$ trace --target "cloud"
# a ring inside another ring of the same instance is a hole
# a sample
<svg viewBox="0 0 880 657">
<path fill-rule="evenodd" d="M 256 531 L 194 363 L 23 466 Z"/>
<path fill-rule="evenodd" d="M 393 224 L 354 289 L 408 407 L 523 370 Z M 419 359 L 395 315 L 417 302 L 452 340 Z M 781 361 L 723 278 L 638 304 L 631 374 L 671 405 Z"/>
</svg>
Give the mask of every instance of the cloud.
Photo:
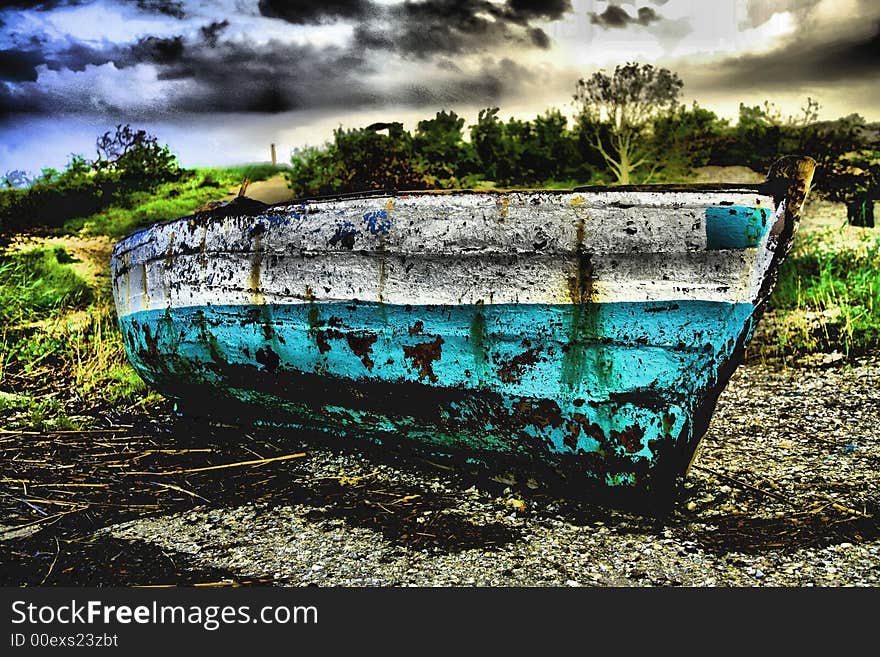
<svg viewBox="0 0 880 657">
<path fill-rule="evenodd" d="M 313 24 L 332 21 L 338 18 L 362 18 L 375 11 L 373 3 L 368 0 L 297 0 L 293 2 L 286 0 L 260 0 L 258 6 L 260 13 L 264 16 L 272 18 L 279 18 L 294 24 Z"/>
<path fill-rule="evenodd" d="M 406 2 L 385 7 L 375 20 L 363 23 L 356 28 L 356 40 L 369 48 L 394 51 L 402 55 L 425 59 L 433 57 L 485 52 L 498 45 L 546 49 L 550 47 L 550 38 L 542 28 L 531 25 L 536 20 L 556 21 L 572 9 L 569 0 L 550 0 L 546 3 L 532 0 L 509 0 L 504 5 L 485 0 L 426 0 L 422 2 Z"/>
<path fill-rule="evenodd" d="M 146 13 L 154 13 L 180 19 L 186 17 L 186 12 L 184 8 L 183 2 L 174 0 L 136 0 L 137 7 L 142 11 Z"/>
<path fill-rule="evenodd" d="M 228 28 L 230 24 L 228 20 L 225 19 L 221 21 L 215 21 L 206 26 L 200 28 L 201 35 L 207 45 L 213 48 L 217 46 L 219 38 L 222 32 Z"/>
<path fill-rule="evenodd" d="M 10 49 L 6 50 L 0 50 L 0 80 L 16 82 L 21 82 L 28 81 L 35 82 L 37 79 L 37 72 L 36 67 L 43 61 L 39 52 L 33 51 L 24 51 Z"/>
<path fill-rule="evenodd" d="M 609 4 L 605 11 L 600 14 L 593 12 L 589 12 L 591 23 L 598 25 L 604 28 L 623 28 L 630 24 L 638 24 L 643 26 L 647 26 L 654 22 L 661 20 L 660 17 L 653 8 L 645 6 L 638 8 L 636 17 L 631 17 L 626 10 L 617 5 Z"/>
<path fill-rule="evenodd" d="M 38 67 L 44 66 L 49 70 L 57 71 L 64 70 L 81 73 L 89 65 L 99 65 L 112 61 L 120 56 L 120 50 L 114 46 L 94 47 L 86 43 L 67 38 L 61 41 L 48 42 L 44 35 L 32 35 L 27 42 L 27 47 L 4 50 L 0 51 L 0 80 L 11 82 L 37 81 L 38 77 Z"/>
<path fill-rule="evenodd" d="M 694 67 L 689 74 L 698 89 L 773 89 L 782 91 L 807 85 L 832 86 L 839 83 L 871 80 L 880 84 L 880 5 L 864 1 L 857 4 L 862 10 L 861 15 L 838 11 L 839 3 L 821 2 L 802 17 L 791 35 L 779 41 L 776 47 L 766 52 L 747 54 L 727 58 L 709 67 Z"/>
<path fill-rule="evenodd" d="M 5 0 L 2 4 L 2 9 L 28 9 L 46 12 L 63 7 L 72 7 L 86 5 L 96 2 L 93 0 Z M 136 5 L 143 13 L 159 14 L 176 18 L 183 18 L 186 14 L 183 7 L 183 2 L 179 0 L 121 0 L 122 4 Z"/>
<path fill-rule="evenodd" d="M 561 19 L 564 15 L 572 10 L 570 0 L 508 0 L 507 5 L 509 19 L 517 21 L 529 21 L 535 19 L 541 19 L 552 21 Z"/>
<path fill-rule="evenodd" d="M 514 97 L 528 90 L 533 92 L 537 91 L 536 87 L 545 83 L 540 73 L 515 62 L 509 58 L 496 59 L 484 58 L 476 68 L 469 71 L 459 69 L 452 71 L 454 75 L 440 76 L 421 82 L 400 84 L 394 96 L 403 104 L 415 106 L 431 105 L 436 106 L 448 106 L 452 104 L 475 105 L 495 105 L 505 98 Z"/>
<path fill-rule="evenodd" d="M 6 0 L 3 4 L 3 9 L 32 9 L 40 11 L 49 11 L 64 6 L 73 6 L 80 5 L 91 0 Z"/>
<path fill-rule="evenodd" d="M 810 9 L 821 2 L 821 0 L 749 0 L 746 9 L 747 20 L 743 23 L 743 27 L 749 27 L 754 28 L 764 24 L 776 14 L 790 12 L 802 15 Z"/>
</svg>

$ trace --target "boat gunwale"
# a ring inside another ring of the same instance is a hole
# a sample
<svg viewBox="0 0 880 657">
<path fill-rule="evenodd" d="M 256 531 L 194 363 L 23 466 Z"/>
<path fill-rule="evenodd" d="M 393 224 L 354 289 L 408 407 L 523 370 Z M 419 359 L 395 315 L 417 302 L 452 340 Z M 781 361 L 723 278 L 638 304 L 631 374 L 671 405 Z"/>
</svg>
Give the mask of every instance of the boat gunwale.
<svg viewBox="0 0 880 657">
<path fill-rule="evenodd" d="M 506 196 L 520 194 L 560 195 L 578 193 L 663 193 L 736 192 L 757 194 L 774 197 L 770 179 L 757 183 L 672 183 L 617 185 L 591 185 L 560 189 L 524 188 L 460 189 L 398 190 L 371 190 L 296 198 L 278 203 L 264 204 L 248 197 L 242 197 L 251 203 L 232 214 L 222 211 L 228 208 L 228 204 L 215 210 L 196 212 L 152 223 L 148 226 L 134 230 L 118 240 L 114 247 L 114 257 L 119 246 L 139 234 L 177 222 L 197 218 L 201 220 L 210 219 L 217 220 L 231 216 L 240 217 L 258 217 L 280 209 L 317 203 L 391 197 L 478 195 L 489 195 Z M 257 202 L 263 207 L 253 207 Z"/>
</svg>

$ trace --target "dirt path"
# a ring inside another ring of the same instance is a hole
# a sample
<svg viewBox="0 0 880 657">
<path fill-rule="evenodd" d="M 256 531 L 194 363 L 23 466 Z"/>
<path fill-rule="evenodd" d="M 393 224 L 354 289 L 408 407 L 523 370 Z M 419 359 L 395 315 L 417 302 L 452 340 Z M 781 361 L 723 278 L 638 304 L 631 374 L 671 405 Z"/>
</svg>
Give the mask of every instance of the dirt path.
<svg viewBox="0 0 880 657">
<path fill-rule="evenodd" d="M 25 250 L 42 247 L 62 247 L 72 259 L 71 268 L 93 286 L 100 288 L 103 279 L 109 278 L 110 257 L 116 240 L 107 236 L 101 235 L 82 237 L 68 235 L 64 236 L 39 237 L 31 236 L 17 236 L 8 247 L 10 251 Z"/>
<path fill-rule="evenodd" d="M 250 183 L 246 191 L 246 196 L 268 204 L 273 204 L 285 202 L 293 199 L 293 195 L 287 184 L 287 179 L 282 173 L 265 180 Z M 238 192 L 238 187 L 231 189 L 225 200 L 230 200 L 236 196 Z"/>
</svg>

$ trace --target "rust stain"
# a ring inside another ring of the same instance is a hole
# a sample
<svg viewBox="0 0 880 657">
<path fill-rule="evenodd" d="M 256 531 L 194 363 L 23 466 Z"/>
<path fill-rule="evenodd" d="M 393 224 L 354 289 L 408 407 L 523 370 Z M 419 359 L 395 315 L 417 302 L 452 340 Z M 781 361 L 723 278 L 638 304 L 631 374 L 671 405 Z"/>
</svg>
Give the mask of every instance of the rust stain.
<svg viewBox="0 0 880 657">
<path fill-rule="evenodd" d="M 663 429 L 664 434 L 668 437 L 671 437 L 672 430 L 674 426 L 675 422 L 675 416 L 670 413 L 664 413 L 662 417 Z"/>
<path fill-rule="evenodd" d="M 130 272 L 130 253 L 125 253 L 123 257 L 123 269 L 125 277 L 126 289 L 126 293 L 123 300 L 125 314 L 131 312 L 131 304 L 132 298 Z"/>
<path fill-rule="evenodd" d="M 473 351 L 477 377 L 481 379 L 484 377 L 487 364 L 489 360 L 489 350 L 488 333 L 485 316 L 482 311 L 483 301 L 479 300 L 476 304 L 481 310 L 475 313 L 471 322 L 469 336 L 469 341 Z"/>
<path fill-rule="evenodd" d="M 422 334 L 424 328 L 424 324 L 421 320 L 417 320 L 412 327 L 409 327 L 408 332 L 410 336 L 413 336 Z"/>
<path fill-rule="evenodd" d="M 643 447 L 642 442 L 645 432 L 644 428 L 636 424 L 633 424 L 622 432 L 611 430 L 611 438 L 625 449 L 629 453 L 635 453 L 640 451 Z"/>
<path fill-rule="evenodd" d="M 433 371 L 433 362 L 439 360 L 442 354 L 442 346 L 444 342 L 443 338 L 438 336 L 434 341 L 409 346 L 403 345 L 404 356 L 412 361 L 413 367 L 418 367 L 420 379 L 427 379 L 432 382 L 436 382 L 438 378 Z"/>
<path fill-rule="evenodd" d="M 501 199 L 501 205 L 499 213 L 499 221 L 503 223 L 507 219 L 509 210 L 509 203 L 510 201 L 508 196 L 503 196 Z"/>
<path fill-rule="evenodd" d="M 355 332 L 346 334 L 346 340 L 352 352 L 359 357 L 364 365 L 368 370 L 372 370 L 374 363 L 370 356 L 373 344 L 377 341 L 378 337 L 375 333 L 363 331 L 365 332 Z"/>
<path fill-rule="evenodd" d="M 585 237 L 585 218 L 579 214 L 576 226 L 575 246 L 577 257 L 577 267 L 574 275 L 567 280 L 569 295 L 572 303 L 580 305 L 593 302 L 594 286 L 594 270 L 590 256 L 586 251 L 584 243 Z"/>
<path fill-rule="evenodd" d="M 147 277 L 147 272 L 146 261 L 142 265 L 142 286 L 143 300 L 142 309 L 149 309 L 150 305 L 150 298 Z"/>
<path fill-rule="evenodd" d="M 378 260 L 378 271 L 377 298 L 379 303 L 384 305 L 384 294 L 387 277 L 387 253 L 384 242 L 384 237 L 380 237 L 376 249 Z"/>
<path fill-rule="evenodd" d="M 566 424 L 566 432 L 563 438 L 563 445 L 574 451 L 577 447 L 578 438 L 580 434 L 580 425 L 577 423 L 569 420 Z"/>
<path fill-rule="evenodd" d="M 330 329 L 319 329 L 314 332 L 317 345 L 321 354 L 325 353 L 331 349 L 331 346 L 329 342 L 330 339 L 339 339 L 346 338 L 348 335 L 336 329 L 328 328 Z"/>
<path fill-rule="evenodd" d="M 531 367 L 541 360 L 540 355 L 541 351 L 541 347 L 534 347 L 518 355 L 506 363 L 503 364 L 499 367 L 498 372 L 500 379 L 503 383 L 513 384 L 520 383 L 524 374 L 526 369 Z"/>
<path fill-rule="evenodd" d="M 200 252 L 199 261 L 202 268 L 204 270 L 208 267 L 207 246 L 207 241 L 208 225 L 206 222 L 202 227 L 202 236 L 200 244 Z"/>
<path fill-rule="evenodd" d="M 513 404 L 513 411 L 517 418 L 517 423 L 521 425 L 532 425 L 543 428 L 548 427 L 558 428 L 562 426 L 562 414 L 559 405 L 554 401 L 550 399 L 543 399 L 539 400 L 521 400 Z"/>
<path fill-rule="evenodd" d="M 578 213 L 576 226 L 575 249 L 577 260 L 574 276 L 568 278 L 568 293 L 573 306 L 567 344 L 563 348 L 564 353 L 561 383 L 573 388 L 581 381 L 589 349 L 586 342 L 596 340 L 599 336 L 598 316 L 597 307 L 593 302 L 595 277 L 591 258 L 584 245 L 585 235 L 585 218 L 583 213 Z"/>
<path fill-rule="evenodd" d="M 173 250 L 175 238 L 176 234 L 174 230 L 170 230 L 169 236 L 168 247 L 166 251 L 164 260 L 166 269 L 170 269 L 172 265 L 173 255 L 174 255 Z"/>
<path fill-rule="evenodd" d="M 256 305 L 262 305 L 266 302 L 262 289 L 261 281 L 263 256 L 262 245 L 262 236 L 265 230 L 262 224 L 259 224 L 251 230 L 250 235 L 254 241 L 252 253 L 253 253 L 249 278 L 249 286 L 251 293 L 251 302 Z"/>
<path fill-rule="evenodd" d="M 602 428 L 597 424 L 589 421 L 585 414 L 579 413 L 574 413 L 566 424 L 566 428 L 567 432 L 563 441 L 566 446 L 573 450 L 577 448 L 578 439 L 582 432 L 586 435 L 592 438 L 601 444 L 605 441 L 605 434 Z"/>
<path fill-rule="evenodd" d="M 562 440 L 563 444 L 570 449 L 574 450 L 577 449 L 578 438 L 580 438 L 581 433 L 591 438 L 601 445 L 606 442 L 605 432 L 602 427 L 594 422 L 590 422 L 586 415 L 582 413 L 573 413 L 570 420 L 565 424 L 566 433 Z"/>
<path fill-rule="evenodd" d="M 141 327 L 143 333 L 146 350 L 141 350 L 140 355 L 143 360 L 148 363 L 161 364 L 161 355 L 158 346 L 158 335 L 153 335 L 148 324 L 144 323 Z M 133 323 L 134 327 L 138 325 Z"/>
<path fill-rule="evenodd" d="M 319 311 L 315 300 L 316 298 L 314 292 L 310 286 L 306 286 L 304 295 L 306 300 L 309 305 L 307 319 L 308 317 L 309 332 L 314 338 L 321 354 L 325 353 L 330 350 L 330 346 L 323 331 L 320 330 L 321 324 Z"/>
</svg>

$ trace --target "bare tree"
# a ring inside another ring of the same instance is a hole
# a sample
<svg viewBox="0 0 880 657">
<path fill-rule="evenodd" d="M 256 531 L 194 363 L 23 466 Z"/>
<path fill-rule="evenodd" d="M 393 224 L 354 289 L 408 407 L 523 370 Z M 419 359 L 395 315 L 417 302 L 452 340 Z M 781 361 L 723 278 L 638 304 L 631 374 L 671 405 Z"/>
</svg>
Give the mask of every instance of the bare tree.
<svg viewBox="0 0 880 657">
<path fill-rule="evenodd" d="M 656 116 L 672 111 L 677 105 L 683 83 L 676 74 L 665 68 L 657 68 L 649 64 L 628 63 L 616 67 L 612 76 L 600 70 L 587 79 L 578 79 L 574 100 L 580 107 L 579 126 L 591 145 L 598 151 L 620 184 L 630 184 L 635 171 L 649 162 L 650 150 L 645 135 Z M 659 163 L 655 162 L 645 179 L 649 178 Z"/>
</svg>

